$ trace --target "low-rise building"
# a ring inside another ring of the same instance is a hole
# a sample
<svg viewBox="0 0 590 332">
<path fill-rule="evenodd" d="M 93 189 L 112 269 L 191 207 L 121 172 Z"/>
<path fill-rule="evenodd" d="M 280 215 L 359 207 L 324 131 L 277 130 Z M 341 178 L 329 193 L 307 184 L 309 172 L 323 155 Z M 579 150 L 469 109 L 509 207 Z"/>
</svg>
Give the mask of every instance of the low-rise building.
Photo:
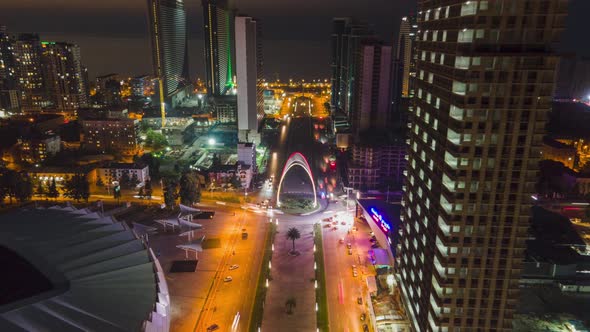
<svg viewBox="0 0 590 332">
<path fill-rule="evenodd" d="M 50 135 L 36 135 L 29 137 L 23 137 L 18 140 L 17 146 L 19 150 L 21 160 L 30 163 L 40 163 L 53 156 L 61 151 L 61 140 L 59 135 L 54 134 Z"/>
<path fill-rule="evenodd" d="M 144 184 L 147 179 L 149 179 L 149 166 L 135 163 L 111 163 L 105 166 L 97 168 L 97 177 L 101 179 L 105 183 L 111 183 L 114 181 L 119 181 L 126 174 L 129 179 L 137 179 L 137 185 Z"/>
<path fill-rule="evenodd" d="M 542 150 L 541 151 L 542 155 L 542 159 L 546 159 L 555 161 L 563 163 L 567 167 L 574 170 L 576 159 L 577 151 L 575 146 L 571 145 L 565 144 L 556 140 L 546 137 L 543 142 Z"/>
<path fill-rule="evenodd" d="M 92 152 L 105 153 L 120 153 L 126 155 L 132 155 L 137 154 L 139 147 L 139 121 L 135 119 L 119 118 L 107 118 L 103 119 L 90 119 L 81 121 L 82 129 L 82 146 L 84 150 Z"/>
<path fill-rule="evenodd" d="M 238 143 L 237 149 L 238 155 L 238 163 L 247 166 L 252 166 L 254 172 L 255 171 L 256 165 L 256 145 L 253 143 Z"/>
<path fill-rule="evenodd" d="M 94 183 L 96 180 L 96 171 L 94 167 L 69 167 L 47 166 L 43 166 L 39 167 L 33 167 L 27 171 L 33 179 L 41 182 L 47 185 L 54 180 L 55 180 L 57 188 L 63 187 L 65 181 L 71 178 L 75 175 L 80 174 L 85 174 L 87 179 L 90 183 Z"/>
</svg>

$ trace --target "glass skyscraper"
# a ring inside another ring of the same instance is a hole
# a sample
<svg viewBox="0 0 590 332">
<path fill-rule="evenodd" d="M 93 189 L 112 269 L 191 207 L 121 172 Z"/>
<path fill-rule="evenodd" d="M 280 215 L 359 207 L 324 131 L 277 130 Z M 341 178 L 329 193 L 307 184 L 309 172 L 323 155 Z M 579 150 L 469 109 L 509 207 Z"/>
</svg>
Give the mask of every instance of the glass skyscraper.
<svg viewBox="0 0 590 332">
<path fill-rule="evenodd" d="M 235 94 L 235 52 L 234 39 L 235 35 L 234 26 L 234 20 L 235 14 L 225 1 L 217 0 L 203 0 L 202 3 L 204 19 L 205 47 L 205 54 L 207 78 L 207 90 L 209 96 L 222 96 Z"/>
<path fill-rule="evenodd" d="M 187 25 L 185 5 L 183 0 L 148 0 L 149 22 L 151 36 L 152 46 L 154 73 L 159 79 L 159 92 L 162 102 L 166 100 L 179 89 L 190 83 L 189 75 L 188 58 Z"/>
</svg>

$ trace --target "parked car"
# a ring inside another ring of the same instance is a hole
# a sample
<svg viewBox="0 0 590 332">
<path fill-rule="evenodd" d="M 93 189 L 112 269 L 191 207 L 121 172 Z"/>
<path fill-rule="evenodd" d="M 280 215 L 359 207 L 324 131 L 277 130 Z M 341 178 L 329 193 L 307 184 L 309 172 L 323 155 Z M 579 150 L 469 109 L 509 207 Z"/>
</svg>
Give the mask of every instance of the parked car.
<svg viewBox="0 0 590 332">
<path fill-rule="evenodd" d="M 230 270 L 234 270 L 240 267 L 238 266 L 240 265 L 234 264 L 230 266 L 229 269 Z"/>
<path fill-rule="evenodd" d="M 360 316 L 360 320 L 363 321 L 365 321 L 366 317 L 366 314 L 364 313 L 363 312 Z"/>
<path fill-rule="evenodd" d="M 348 249 L 348 254 L 351 255 L 352 255 L 352 249 Z"/>
<path fill-rule="evenodd" d="M 352 248 L 352 246 L 350 242 L 348 243 L 347 244 L 347 248 L 350 249 Z"/>
<path fill-rule="evenodd" d="M 219 326 L 216 324 L 214 324 L 212 325 L 207 328 L 207 332 L 214 331 L 219 329 Z"/>
<path fill-rule="evenodd" d="M 339 241 L 340 244 L 343 244 L 344 242 L 344 238 L 340 238 Z"/>
<path fill-rule="evenodd" d="M 230 276 L 228 276 L 224 278 L 224 282 L 230 282 L 234 279 Z"/>
<path fill-rule="evenodd" d="M 358 297 L 357 299 L 357 303 L 359 304 L 362 304 L 363 302 L 362 297 Z"/>
<path fill-rule="evenodd" d="M 363 324 L 363 332 L 369 332 L 369 329 L 367 324 Z"/>
</svg>

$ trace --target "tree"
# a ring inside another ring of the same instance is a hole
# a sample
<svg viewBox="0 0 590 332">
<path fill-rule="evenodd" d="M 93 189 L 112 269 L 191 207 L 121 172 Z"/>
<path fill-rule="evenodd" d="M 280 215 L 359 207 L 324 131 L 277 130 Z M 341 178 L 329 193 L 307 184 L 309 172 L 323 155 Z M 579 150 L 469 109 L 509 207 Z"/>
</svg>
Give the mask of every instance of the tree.
<svg viewBox="0 0 590 332">
<path fill-rule="evenodd" d="M 136 172 L 133 172 L 131 177 L 129 181 L 129 186 L 130 188 L 134 188 L 138 185 L 140 181 L 139 180 Z"/>
<path fill-rule="evenodd" d="M 56 199 L 55 198 L 59 197 L 59 192 L 58 192 L 55 179 L 54 180 L 53 178 L 48 186 L 47 194 L 46 192 L 47 197 Z"/>
<path fill-rule="evenodd" d="M 121 188 L 120 184 L 118 184 L 113 187 L 113 198 L 117 200 L 118 204 L 119 203 L 121 196 Z"/>
<path fill-rule="evenodd" d="M 145 144 L 150 147 L 151 147 L 155 150 L 158 150 L 168 145 L 168 143 L 164 135 L 161 134 L 156 132 L 151 129 L 148 129 L 146 136 Z"/>
<path fill-rule="evenodd" d="M 104 183 L 101 177 L 99 176 L 98 175 L 96 182 L 96 186 L 99 187 L 104 187 L 105 184 Z"/>
<path fill-rule="evenodd" d="M 147 199 L 151 199 L 152 193 L 152 188 L 151 181 L 148 177 L 145 182 L 144 185 L 144 195 Z"/>
<path fill-rule="evenodd" d="M 19 202 L 26 202 L 32 197 L 33 193 L 33 184 L 31 179 L 28 174 L 24 173 L 18 173 L 15 189 L 14 187 L 14 195 Z"/>
<path fill-rule="evenodd" d="M 232 175 L 229 182 L 234 188 L 238 189 L 242 188 L 242 183 L 238 176 L 234 175 Z"/>
<path fill-rule="evenodd" d="M 2 181 L 0 184 L 4 193 L 4 196 L 8 196 L 11 204 L 13 200 L 16 196 L 16 189 L 19 181 L 20 175 L 19 173 L 13 170 L 3 169 L 2 176 Z"/>
<path fill-rule="evenodd" d="M 287 237 L 287 239 L 292 240 L 293 248 L 292 246 L 292 251 L 294 254 L 295 250 L 295 240 L 300 238 L 301 236 L 300 232 L 297 228 L 291 227 L 293 228 L 289 228 L 286 235 Z"/>
<path fill-rule="evenodd" d="M 131 180 L 131 179 L 128 172 L 127 171 L 123 171 L 121 176 L 119 179 L 119 185 L 123 188 L 127 188 L 130 186 Z"/>
<path fill-rule="evenodd" d="M 89 183 L 87 179 L 85 174 L 79 173 L 73 176 L 65 182 L 64 189 L 64 196 L 74 199 L 77 201 L 83 200 L 88 201 L 89 195 L 90 197 Z"/>
<path fill-rule="evenodd" d="M 199 202 L 201 198 L 200 185 L 197 177 L 191 172 L 185 172 L 180 179 L 180 188 L 179 193 L 182 204 L 189 206 L 196 202 Z"/>
<path fill-rule="evenodd" d="M 176 200 L 178 196 L 177 188 L 178 186 L 178 182 L 176 178 L 172 177 L 168 177 L 164 179 L 163 178 L 164 190 L 163 195 L 166 206 L 171 208 L 174 207 Z"/>
<path fill-rule="evenodd" d="M 292 314 L 293 312 L 293 308 L 297 307 L 296 306 L 296 298 L 292 296 L 288 298 L 285 303 L 287 310 L 287 314 Z"/>
<path fill-rule="evenodd" d="M 42 197 L 46 195 L 45 186 L 44 188 L 43 183 L 40 179 L 38 182 L 37 180 L 37 185 L 35 190 L 35 194 L 39 196 L 40 197 Z"/>
<path fill-rule="evenodd" d="M 159 179 L 160 173 L 159 174 L 160 163 L 160 159 L 159 159 L 155 157 L 150 153 L 144 153 L 138 160 L 139 162 L 144 164 L 148 166 L 149 170 L 150 178 L 157 179 Z"/>
</svg>

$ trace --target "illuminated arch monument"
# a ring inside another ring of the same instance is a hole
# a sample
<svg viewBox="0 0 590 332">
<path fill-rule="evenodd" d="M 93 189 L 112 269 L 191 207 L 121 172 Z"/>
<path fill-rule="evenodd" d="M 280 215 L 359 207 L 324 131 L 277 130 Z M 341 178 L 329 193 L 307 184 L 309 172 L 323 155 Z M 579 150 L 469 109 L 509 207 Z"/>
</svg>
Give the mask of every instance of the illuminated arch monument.
<svg viewBox="0 0 590 332">
<path fill-rule="evenodd" d="M 310 166 L 306 158 L 299 152 L 295 152 L 290 155 L 286 162 L 281 175 L 278 187 L 277 194 L 277 206 L 280 207 L 281 205 L 280 196 L 282 184 L 285 176 L 289 170 L 293 167 L 297 166 L 303 168 L 308 175 L 312 184 L 314 201 L 313 199 L 313 208 L 317 207 L 317 194 L 315 184 Z"/>
</svg>

